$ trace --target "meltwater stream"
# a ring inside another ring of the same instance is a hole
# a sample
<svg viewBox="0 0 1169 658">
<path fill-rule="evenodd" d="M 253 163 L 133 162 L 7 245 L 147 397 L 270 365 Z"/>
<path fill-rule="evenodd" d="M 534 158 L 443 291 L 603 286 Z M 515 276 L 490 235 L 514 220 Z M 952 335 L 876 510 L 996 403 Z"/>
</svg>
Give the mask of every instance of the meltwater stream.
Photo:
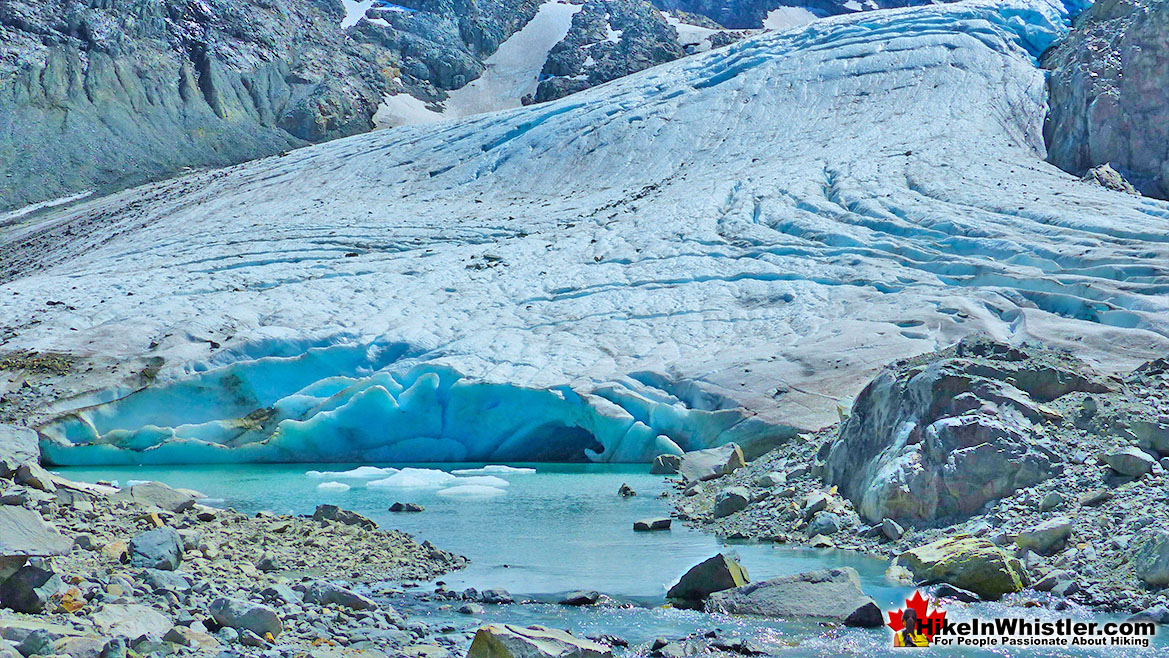
<svg viewBox="0 0 1169 658">
<path fill-rule="evenodd" d="M 472 628 L 483 620 L 560 627 L 585 635 L 612 634 L 643 645 L 658 636 L 675 637 L 718 628 L 724 633 L 753 639 L 770 652 L 793 656 L 894 655 L 887 630 L 842 629 L 813 623 L 725 617 L 662 607 L 666 591 L 689 567 L 723 550 L 735 550 L 754 580 L 836 566 L 852 566 L 859 572 L 864 590 L 884 609 L 899 608 L 912 589 L 888 585 L 883 575 L 888 562 L 848 552 L 724 541 L 676 523 L 670 531 L 635 533 L 631 528 L 636 519 L 665 515 L 669 506 L 657 496 L 671 485 L 662 477 L 648 474 L 646 465 L 556 464 L 513 464 L 511 469 L 476 473 L 484 464 L 409 464 L 409 468 L 430 470 L 405 478 L 416 486 L 381 486 L 376 482 L 393 471 L 359 477 L 340 474 L 358 465 L 220 465 L 78 468 L 61 469 L 63 476 L 86 481 L 155 480 L 204 492 L 211 503 L 245 512 L 311 513 L 319 503 L 333 503 L 367 516 L 383 527 L 402 530 L 471 559 L 469 568 L 441 578 L 452 589 L 502 587 L 519 599 L 554 602 L 558 594 L 577 589 L 595 589 L 627 607 L 570 608 L 549 603 L 487 607 L 484 615 L 470 618 L 433 603 L 422 603 L 408 596 L 390 601 L 405 611 L 460 628 Z M 488 490 L 491 480 L 451 481 L 434 471 L 461 471 L 460 477 L 498 477 L 507 482 Z M 985 618 L 1008 612 L 1000 604 L 980 604 L 962 612 Z M 415 502 L 427 508 L 421 513 L 390 513 L 387 508 L 394 502 Z M 1016 649 L 980 655 L 1097 655 L 1092 652 L 1022 652 Z M 1136 649 L 1103 650 L 1099 655 L 1147 655 Z M 639 494 L 627 499 L 616 494 L 624 482 Z M 969 649 L 935 650 L 947 655 L 973 656 Z M 1028 608 L 1028 617 L 1059 614 Z"/>
</svg>

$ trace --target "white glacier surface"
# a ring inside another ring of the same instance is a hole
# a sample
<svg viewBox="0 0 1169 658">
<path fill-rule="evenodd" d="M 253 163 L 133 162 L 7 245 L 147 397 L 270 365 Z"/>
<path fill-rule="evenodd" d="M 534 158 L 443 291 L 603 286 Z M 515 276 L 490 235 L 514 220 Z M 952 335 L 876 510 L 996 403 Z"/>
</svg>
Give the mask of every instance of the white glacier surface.
<svg viewBox="0 0 1169 658">
<path fill-rule="evenodd" d="M 0 285 L 0 318 L 14 330 L 5 349 L 51 350 L 120 362 L 125 373 L 154 364 L 150 383 L 96 368 L 71 396 L 38 415 L 46 460 L 57 464 L 264 461 L 356 462 L 597 460 L 631 462 L 735 440 L 753 451 L 832 421 L 877 369 L 892 360 L 938 348 L 978 330 L 1007 341 L 1038 339 L 1070 349 L 1107 372 L 1126 369 L 1169 349 L 1169 204 L 1087 185 L 1043 162 L 1044 79 L 1034 57 L 1068 28 L 1066 6 L 1046 0 L 969 0 L 959 3 L 827 18 L 655 68 L 551 103 L 436 124 L 381 131 L 55 209 L 0 238 L 13 245 L 35 231 L 78 225 L 51 253 L 29 255 L 16 275 Z"/>
</svg>

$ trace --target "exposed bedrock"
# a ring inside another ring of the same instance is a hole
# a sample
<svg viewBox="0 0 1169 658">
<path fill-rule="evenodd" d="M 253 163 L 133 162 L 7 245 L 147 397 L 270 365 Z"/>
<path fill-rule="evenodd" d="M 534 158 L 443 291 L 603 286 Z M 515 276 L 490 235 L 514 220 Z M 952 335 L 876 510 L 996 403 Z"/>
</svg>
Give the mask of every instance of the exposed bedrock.
<svg viewBox="0 0 1169 658">
<path fill-rule="evenodd" d="M 969 515 L 987 502 L 1035 484 L 1058 472 L 1067 456 L 1046 435 L 1045 424 L 1061 417 L 1044 404 L 1073 392 L 1101 393 L 1109 390 L 1104 381 L 1083 364 L 1068 355 L 1038 347 L 1013 347 L 973 335 L 935 357 L 898 362 L 885 370 L 861 392 L 837 439 L 822 448 L 825 481 L 838 485 L 842 494 L 852 500 L 863 517 L 875 523 L 885 518 L 914 521 Z"/>
<path fill-rule="evenodd" d="M 1153 0 L 1102 0 L 1083 13 L 1068 36 L 1043 56 L 1043 66 L 1049 69 L 1050 109 L 1046 133 L 1052 163 L 1078 176 L 1099 165 L 1111 165 L 1145 194 L 1169 200 L 1169 3 Z"/>
</svg>

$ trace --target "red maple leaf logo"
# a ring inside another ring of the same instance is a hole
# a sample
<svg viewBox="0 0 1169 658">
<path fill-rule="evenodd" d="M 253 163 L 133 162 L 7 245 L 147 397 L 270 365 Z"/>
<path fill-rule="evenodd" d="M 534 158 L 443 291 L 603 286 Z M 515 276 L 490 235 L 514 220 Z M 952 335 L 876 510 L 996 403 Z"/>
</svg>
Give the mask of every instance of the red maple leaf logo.
<svg viewBox="0 0 1169 658">
<path fill-rule="evenodd" d="M 914 595 L 906 600 L 906 607 L 914 610 L 918 619 L 921 623 L 919 627 L 923 635 L 932 642 L 934 635 L 940 629 L 947 613 L 935 607 L 933 611 L 929 610 L 932 600 L 922 597 L 919 591 L 915 590 Z M 904 629 L 903 615 L 904 609 L 888 612 L 889 620 L 886 624 L 896 633 Z"/>
</svg>

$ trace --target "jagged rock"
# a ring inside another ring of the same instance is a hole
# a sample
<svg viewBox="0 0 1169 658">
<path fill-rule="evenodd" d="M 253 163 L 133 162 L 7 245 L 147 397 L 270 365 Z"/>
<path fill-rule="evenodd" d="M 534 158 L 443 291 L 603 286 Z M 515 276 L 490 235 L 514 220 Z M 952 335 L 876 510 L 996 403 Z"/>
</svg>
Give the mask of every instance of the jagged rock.
<svg viewBox="0 0 1169 658">
<path fill-rule="evenodd" d="M 637 495 L 635 491 L 627 484 L 623 483 L 618 490 L 618 494 L 620 497 L 627 498 L 632 497 Z"/>
<path fill-rule="evenodd" d="M 26 657 L 36 655 L 51 655 L 53 649 L 52 645 L 53 639 L 49 632 L 43 629 L 33 629 L 17 646 L 17 650 L 21 656 Z"/>
<path fill-rule="evenodd" d="M 716 498 L 713 510 L 713 518 L 720 518 L 728 516 L 746 508 L 751 503 L 751 495 L 749 489 L 739 486 L 735 486 L 720 492 Z"/>
<path fill-rule="evenodd" d="M 1032 585 L 1032 589 L 1043 592 L 1047 592 L 1052 591 L 1058 583 L 1070 580 L 1072 575 L 1064 570 L 1054 570 L 1046 574 Z"/>
<path fill-rule="evenodd" d="M 174 626 L 173 621 L 168 617 L 147 606 L 139 604 L 111 604 L 105 605 L 92 616 L 95 626 L 107 637 L 124 637 L 132 640 L 144 635 L 165 636 Z"/>
<path fill-rule="evenodd" d="M 600 599 L 600 594 L 594 590 L 582 590 L 578 591 L 570 592 L 558 602 L 563 605 L 574 606 L 584 606 L 596 604 Z"/>
<path fill-rule="evenodd" d="M 488 624 L 478 629 L 465 658 L 612 658 L 612 651 L 608 646 L 582 638 L 576 638 L 567 632 L 539 626 L 524 628 L 507 624 Z"/>
<path fill-rule="evenodd" d="M 410 503 L 394 502 L 388 509 L 388 511 L 396 513 L 416 513 L 424 511 L 425 509 L 422 505 L 415 503 Z"/>
<path fill-rule="evenodd" d="M 1111 165 L 1147 194 L 1169 199 L 1169 106 L 1165 93 L 1165 72 L 1169 66 L 1169 4 L 1139 0 L 1100 0 L 1082 14 L 1069 35 L 1043 55 L 1042 65 L 1049 70 L 1049 111 L 1045 134 L 1051 163 L 1076 174 L 1099 165 Z"/>
<path fill-rule="evenodd" d="M 1149 473 L 1157 462 L 1148 454 L 1136 448 L 1131 447 L 1105 454 L 1102 459 L 1112 470 L 1123 476 L 1135 477 Z"/>
<path fill-rule="evenodd" d="M 53 596 L 63 589 L 63 583 L 59 575 L 49 570 L 27 564 L 19 569 L 0 584 L 0 605 L 19 612 L 34 614 L 44 611 Z"/>
<path fill-rule="evenodd" d="M 741 448 L 736 444 L 731 443 L 713 448 L 685 453 L 682 458 L 679 472 L 686 481 L 707 481 L 731 473 L 745 465 L 745 461 Z"/>
<path fill-rule="evenodd" d="M 1020 561 L 985 539 L 966 536 L 951 537 L 906 551 L 895 559 L 893 566 L 906 568 L 918 584 L 949 583 L 960 588 L 971 591 L 988 600 L 997 600 L 1007 593 L 1020 591 L 1024 584 L 1024 572 Z"/>
<path fill-rule="evenodd" d="M 338 585 L 325 582 L 316 582 L 304 590 L 304 601 L 324 605 L 335 605 L 357 610 L 370 610 L 377 609 L 377 603 L 370 599 Z"/>
<path fill-rule="evenodd" d="M 212 651 L 217 652 L 221 647 L 221 643 L 209 634 L 201 632 L 182 626 L 175 626 L 161 638 L 165 641 L 202 651 Z"/>
<path fill-rule="evenodd" d="M 131 564 L 137 567 L 173 571 L 182 563 L 183 547 L 181 538 L 173 528 L 163 527 L 141 533 L 133 538 L 129 544 L 128 549 Z"/>
<path fill-rule="evenodd" d="M 196 497 L 188 493 L 177 490 L 159 482 L 145 482 L 122 489 L 114 497 L 115 499 L 132 501 L 141 505 L 149 507 L 156 507 L 171 512 L 182 512 L 193 508 L 196 503 Z"/>
<path fill-rule="evenodd" d="M 256 569 L 262 572 L 273 572 L 283 570 L 287 568 L 279 557 L 265 552 L 255 563 Z"/>
<path fill-rule="evenodd" d="M 896 541 L 903 535 L 904 531 L 901 525 L 891 519 L 886 518 L 882 520 L 880 527 L 881 534 L 887 539 L 891 541 Z"/>
<path fill-rule="evenodd" d="M 783 473 L 775 472 L 771 472 L 758 477 L 754 481 L 755 486 L 763 488 L 770 488 L 786 484 L 786 477 Z"/>
<path fill-rule="evenodd" d="M 873 523 L 887 517 L 903 521 L 969 515 L 988 502 L 1044 480 L 1059 471 L 1061 458 L 1037 429 L 1053 417 L 1043 404 L 1072 392 L 1104 392 L 1108 389 L 1086 365 L 1064 354 L 1039 348 L 1016 348 L 973 335 L 947 351 L 888 367 L 860 393 L 836 440 L 826 443 L 820 455 L 825 461 L 823 476 L 855 504 L 859 513 Z"/>
<path fill-rule="evenodd" d="M 821 511 L 813 517 L 807 528 L 807 534 L 811 536 L 820 535 L 828 536 L 839 532 L 843 526 L 843 521 L 840 516 L 834 513 L 825 511 Z"/>
<path fill-rule="evenodd" d="M 1065 499 L 1063 495 L 1058 492 L 1050 492 L 1044 496 L 1039 506 L 1040 512 L 1045 512 L 1050 511 L 1059 507 L 1065 503 Z"/>
<path fill-rule="evenodd" d="M 884 624 L 881 610 L 872 599 L 862 592 L 858 573 L 850 567 L 809 572 L 777 578 L 714 593 L 706 602 L 706 611 L 788 618 L 810 618 L 843 622 L 846 626 L 878 627 Z"/>
<path fill-rule="evenodd" d="M 1072 521 L 1066 517 L 1058 517 L 1041 523 L 1031 530 L 1021 532 L 1015 542 L 1022 548 L 1032 550 L 1041 554 L 1048 555 L 1061 549 L 1072 532 Z"/>
<path fill-rule="evenodd" d="M 1139 541 L 1132 555 L 1132 563 L 1137 577 L 1150 585 L 1161 586 L 1169 585 L 1169 533 L 1159 530 L 1153 532 Z"/>
<path fill-rule="evenodd" d="M 1126 621 L 1140 621 L 1151 622 L 1159 624 L 1169 624 L 1169 607 L 1163 604 L 1151 607 L 1135 614 L 1129 617 Z"/>
<path fill-rule="evenodd" d="M 635 521 L 633 527 L 634 531 L 644 532 L 645 531 L 667 530 L 671 528 L 672 523 L 672 519 L 666 517 L 658 518 L 646 519 Z"/>
<path fill-rule="evenodd" d="M 178 594 L 184 594 L 192 590 L 191 576 L 180 572 L 155 569 L 145 569 L 141 576 L 144 583 L 150 586 L 155 593 L 172 592 Z"/>
<path fill-rule="evenodd" d="M 39 442 L 37 432 L 29 428 L 6 424 L 0 424 L 0 477 L 7 478 L 12 477 L 20 466 L 28 464 L 38 464 L 40 455 Z"/>
<path fill-rule="evenodd" d="M 56 492 L 56 486 L 50 473 L 35 463 L 27 463 L 18 467 L 15 472 L 14 481 L 18 484 L 26 485 L 40 491 L 51 493 Z"/>
<path fill-rule="evenodd" d="M 714 592 L 742 586 L 750 582 L 748 573 L 738 562 L 736 558 L 725 553 L 720 553 L 690 568 L 667 593 L 667 598 L 680 607 L 701 607 L 701 603 Z"/>
<path fill-rule="evenodd" d="M 1105 164 L 1090 169 L 1083 175 L 1083 181 L 1094 183 L 1111 190 L 1135 195 L 1139 193 L 1134 186 L 1130 183 L 1118 172 L 1109 165 Z"/>
<path fill-rule="evenodd" d="M 948 583 L 943 583 L 932 588 L 932 598 L 948 598 L 967 603 L 976 603 L 983 599 L 972 592 L 954 586 Z"/>
<path fill-rule="evenodd" d="M 674 454 L 663 454 L 655 457 L 651 466 L 651 474 L 678 474 L 681 465 L 682 457 Z"/>
<path fill-rule="evenodd" d="M 505 604 L 512 603 L 514 599 L 511 596 L 506 590 L 498 588 L 484 589 L 480 595 L 480 601 L 484 603 L 499 604 Z"/>
<path fill-rule="evenodd" d="M 0 579 L 21 566 L 30 557 L 48 557 L 67 554 L 71 550 L 73 542 L 44 520 L 37 512 L 21 507 L 5 505 L 0 507 Z"/>
<path fill-rule="evenodd" d="M 314 513 L 313 518 L 317 520 L 330 520 L 349 525 L 359 526 L 368 530 L 372 530 L 377 528 L 376 523 L 369 519 L 355 512 L 342 509 L 335 505 L 326 504 L 318 505 Z"/>
<path fill-rule="evenodd" d="M 277 637 L 283 632 L 283 625 L 275 610 L 267 606 L 243 600 L 221 596 L 210 603 L 209 612 L 214 620 L 220 624 L 240 631 L 245 630 L 251 631 L 261 637 L 270 633 L 273 637 Z"/>
</svg>

